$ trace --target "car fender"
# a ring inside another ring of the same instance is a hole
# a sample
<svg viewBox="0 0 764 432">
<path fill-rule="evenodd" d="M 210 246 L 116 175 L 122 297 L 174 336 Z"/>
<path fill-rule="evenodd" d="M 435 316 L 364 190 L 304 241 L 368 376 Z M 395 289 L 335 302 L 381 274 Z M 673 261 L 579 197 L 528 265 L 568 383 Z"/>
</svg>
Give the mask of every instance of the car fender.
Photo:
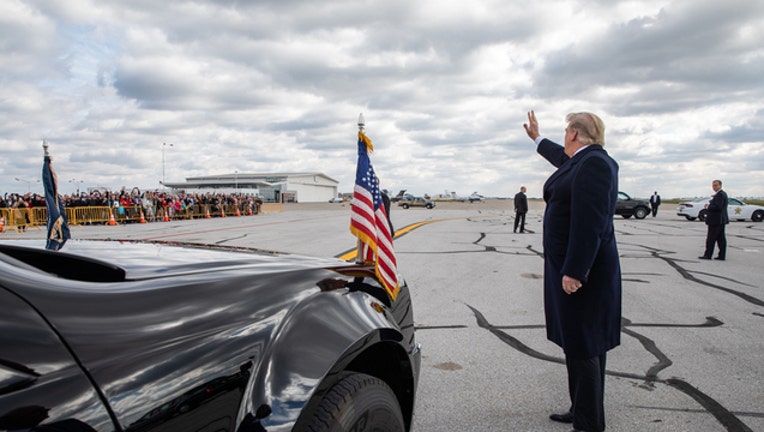
<svg viewBox="0 0 764 432">
<path fill-rule="evenodd" d="M 0 303 L 3 307 L 3 313 L 0 317 L 0 400 L 0 429 L 37 430 L 100 430 L 116 430 L 113 414 L 87 375 L 49 324 L 24 298 L 0 285 Z"/>
<path fill-rule="evenodd" d="M 405 353 L 403 335 L 389 309 L 373 296 L 359 291 L 336 290 L 327 292 L 316 293 L 298 304 L 289 311 L 263 358 L 253 379 L 250 397 L 246 397 L 239 417 L 255 413 L 260 407 L 267 406 L 271 415 L 258 421 L 268 430 L 291 430 L 301 411 L 326 378 L 342 370 L 355 358 L 371 347 L 381 343 L 389 343 L 400 348 L 400 352 Z"/>
</svg>

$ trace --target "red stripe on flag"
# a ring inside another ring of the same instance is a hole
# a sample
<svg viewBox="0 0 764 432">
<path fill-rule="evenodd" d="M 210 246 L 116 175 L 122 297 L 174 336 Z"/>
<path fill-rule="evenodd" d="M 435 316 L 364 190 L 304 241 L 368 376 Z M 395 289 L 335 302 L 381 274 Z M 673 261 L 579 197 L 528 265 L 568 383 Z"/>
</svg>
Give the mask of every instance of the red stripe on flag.
<svg viewBox="0 0 764 432">
<path fill-rule="evenodd" d="M 361 241 L 360 255 L 366 262 L 374 262 L 376 278 L 394 301 L 400 289 L 397 276 L 397 264 L 393 247 L 393 241 L 385 209 L 380 194 L 378 181 L 368 158 L 368 150 L 370 146 L 370 142 L 366 136 L 359 132 L 359 158 L 353 197 L 351 204 L 351 217 L 350 232 Z"/>
</svg>

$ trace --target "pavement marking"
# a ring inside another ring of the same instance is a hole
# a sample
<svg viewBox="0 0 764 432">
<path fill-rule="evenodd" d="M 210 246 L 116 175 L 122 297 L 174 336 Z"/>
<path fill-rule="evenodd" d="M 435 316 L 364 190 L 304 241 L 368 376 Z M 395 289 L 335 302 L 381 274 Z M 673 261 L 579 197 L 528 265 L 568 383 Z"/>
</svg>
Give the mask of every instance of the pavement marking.
<svg viewBox="0 0 764 432">
<path fill-rule="evenodd" d="M 462 219 L 467 219 L 476 216 L 467 216 L 463 217 L 460 217 L 437 219 L 413 223 L 395 231 L 394 238 L 398 238 L 420 227 L 431 223 Z M 354 258 L 357 254 L 357 247 L 346 251 L 335 257 L 347 261 L 349 261 Z"/>
</svg>

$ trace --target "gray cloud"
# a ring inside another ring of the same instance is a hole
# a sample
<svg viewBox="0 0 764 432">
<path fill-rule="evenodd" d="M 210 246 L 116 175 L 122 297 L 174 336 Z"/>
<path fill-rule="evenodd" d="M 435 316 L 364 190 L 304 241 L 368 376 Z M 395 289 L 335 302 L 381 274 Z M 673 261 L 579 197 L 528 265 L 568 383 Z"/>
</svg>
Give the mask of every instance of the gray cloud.
<svg viewBox="0 0 764 432">
<path fill-rule="evenodd" d="M 0 190 L 14 191 L 28 187 L 13 178 L 37 178 L 41 167 L 41 139 L 49 139 L 61 179 L 79 178 L 94 186 L 156 188 L 161 175 L 162 142 L 174 144 L 165 150 L 167 179 L 232 172 L 321 171 L 341 182 L 340 190 L 351 191 L 355 168 L 356 117 L 363 111 L 376 149 L 371 158 L 386 189 L 435 194 L 447 189 L 465 194 L 477 190 L 488 196 L 512 196 L 521 183 L 527 185 L 531 196 L 540 196 L 543 182 L 553 169 L 537 155 L 522 128 L 527 110 L 536 109 L 545 135 L 560 140 L 565 112 L 583 110 L 597 111 L 607 123 L 607 150 L 621 163 L 621 183 L 631 195 L 646 196 L 658 187 L 664 197 L 706 195 L 710 178 L 722 177 L 734 195 L 764 196 L 759 179 L 764 172 L 764 129 L 762 123 L 764 3 L 739 0 L 733 2 L 646 0 L 639 3 L 563 0 L 528 3 L 479 0 L 473 2 L 265 1 L 76 1 L 12 0 L 0 4 L 0 115 L 0 143 L 9 157 L 0 161 Z"/>
</svg>

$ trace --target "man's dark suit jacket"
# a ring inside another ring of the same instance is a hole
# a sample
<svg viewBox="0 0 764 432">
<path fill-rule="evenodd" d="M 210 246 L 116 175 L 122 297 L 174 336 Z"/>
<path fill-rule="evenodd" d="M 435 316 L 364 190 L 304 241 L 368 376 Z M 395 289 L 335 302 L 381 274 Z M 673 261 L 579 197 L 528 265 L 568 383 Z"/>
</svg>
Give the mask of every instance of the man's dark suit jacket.
<svg viewBox="0 0 764 432">
<path fill-rule="evenodd" d="M 707 208 L 705 223 L 711 226 L 729 224 L 729 219 L 727 210 L 728 204 L 728 198 L 726 193 L 721 189 L 715 193 L 710 202 Z"/>
<path fill-rule="evenodd" d="M 518 192 L 514 198 L 514 205 L 516 213 L 528 213 L 528 206 L 527 199 L 526 195 L 522 192 Z"/>
<path fill-rule="evenodd" d="M 558 169 L 549 177 L 544 186 L 545 214 L 543 224 L 543 240 L 545 261 L 544 282 L 544 296 L 547 336 L 549 340 L 561 346 L 568 357 L 585 359 L 598 356 L 619 345 L 621 320 L 621 273 L 613 223 L 618 191 L 618 165 L 600 145 L 590 145 L 571 158 L 566 155 L 563 147 L 545 138 L 538 146 L 538 152 Z M 581 281 L 584 285 L 576 292 L 569 295 L 562 290 L 562 275 L 567 275 Z"/>
</svg>

